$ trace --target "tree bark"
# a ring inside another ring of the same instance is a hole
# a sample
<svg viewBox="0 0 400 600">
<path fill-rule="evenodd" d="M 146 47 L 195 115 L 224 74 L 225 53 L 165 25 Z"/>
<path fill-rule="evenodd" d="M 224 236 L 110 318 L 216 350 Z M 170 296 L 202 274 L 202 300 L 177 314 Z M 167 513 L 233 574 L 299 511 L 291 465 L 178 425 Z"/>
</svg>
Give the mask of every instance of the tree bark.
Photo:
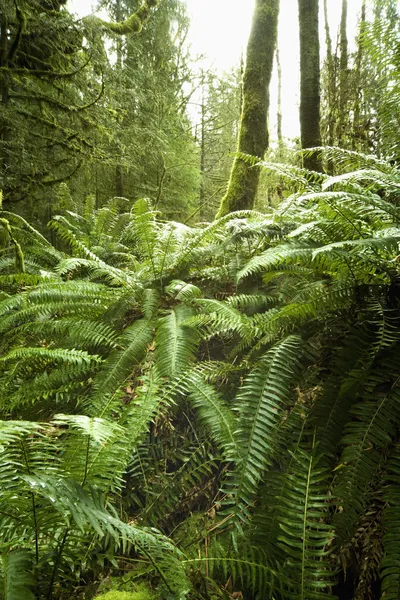
<svg viewBox="0 0 400 600">
<path fill-rule="evenodd" d="M 1 172 L 5 173 L 8 167 L 7 161 L 8 151 L 8 145 L 10 141 L 10 130 L 7 121 L 6 111 L 9 101 L 9 80 L 7 72 L 4 69 L 0 75 L 0 99 L 4 116 L 0 121 L 0 161 L 1 163 L 0 168 Z M 5 68 L 8 66 L 8 24 L 5 16 L 0 16 L 0 67 Z"/>
<path fill-rule="evenodd" d="M 283 144 L 283 130 L 282 125 L 283 121 L 282 110 L 282 69 L 281 65 L 280 56 L 279 46 L 277 43 L 276 52 L 276 57 L 278 80 L 278 95 L 277 118 L 277 131 L 279 154 L 279 160 L 282 156 Z"/>
<path fill-rule="evenodd" d="M 340 66 L 339 89 L 340 93 L 339 108 L 338 139 L 339 146 L 343 145 L 345 136 L 346 124 L 348 120 L 347 110 L 349 93 L 348 92 L 348 49 L 347 26 L 347 19 L 348 9 L 347 0 L 342 0 L 342 6 L 340 28 Z"/>
<path fill-rule="evenodd" d="M 124 197 L 123 172 L 123 168 L 121 162 L 119 162 L 118 162 L 115 169 L 115 192 L 117 197 Z M 122 50 L 122 42 L 121 38 L 118 38 L 116 44 L 117 61 L 116 64 L 118 83 L 121 88 L 122 85 L 122 71 L 123 67 Z M 123 19 L 122 18 L 122 13 L 121 0 L 116 0 L 116 13 L 115 17 L 117 23 L 121 23 Z M 121 161 L 122 157 L 121 147 L 119 142 L 117 142 L 118 146 L 117 153 Z"/>
<path fill-rule="evenodd" d="M 199 196 L 200 219 L 202 219 L 202 212 L 204 207 L 205 199 L 205 161 L 206 157 L 205 140 L 206 136 L 205 127 L 206 108 L 205 103 L 205 85 L 203 81 L 202 89 L 201 112 L 201 137 L 200 160 L 200 191 Z M 203 76 L 202 74 L 204 81 L 204 73 Z"/>
<path fill-rule="evenodd" d="M 300 115 L 301 143 L 303 149 L 321 146 L 320 119 L 320 55 L 319 32 L 319 0 L 298 0 L 299 14 L 300 46 Z M 309 170 L 322 171 L 321 160 L 314 154 L 304 157 L 304 167 Z"/>
<path fill-rule="evenodd" d="M 325 90 L 327 101 L 327 134 L 328 132 L 327 141 L 329 146 L 334 146 L 335 128 L 334 105 L 336 78 L 333 53 L 332 48 L 332 41 L 330 33 L 328 13 L 327 0 L 324 0 L 324 16 L 325 36 L 327 56 L 326 58 L 327 78 L 326 88 Z"/>
<path fill-rule="evenodd" d="M 363 96 L 362 75 L 364 54 L 364 39 L 363 39 L 366 23 L 366 0 L 363 0 L 362 5 L 359 27 L 358 44 L 355 68 L 355 76 L 356 96 L 354 110 L 354 117 L 352 141 L 352 150 L 360 149 L 367 152 L 367 148 L 365 144 L 365 136 L 363 124 L 361 116 L 362 112 Z"/>
<path fill-rule="evenodd" d="M 238 153 L 251 155 L 262 159 L 269 143 L 267 123 L 270 99 L 269 94 L 269 87 L 272 74 L 274 54 L 277 40 L 277 29 L 279 9 L 279 0 L 256 0 L 251 31 L 247 48 L 246 62 L 243 85 L 243 105 L 238 146 Z M 226 194 L 222 200 L 217 218 L 221 217 L 233 211 L 251 209 L 253 208 L 258 187 L 260 172 L 259 168 L 251 166 L 238 155 L 234 162 Z"/>
</svg>

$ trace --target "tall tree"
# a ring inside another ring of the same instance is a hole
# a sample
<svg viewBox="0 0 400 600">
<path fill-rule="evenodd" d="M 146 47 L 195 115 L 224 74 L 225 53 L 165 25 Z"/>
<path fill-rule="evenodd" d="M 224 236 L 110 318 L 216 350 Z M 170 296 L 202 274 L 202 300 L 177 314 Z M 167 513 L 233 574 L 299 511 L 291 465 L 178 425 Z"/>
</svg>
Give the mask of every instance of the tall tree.
<svg viewBox="0 0 400 600">
<path fill-rule="evenodd" d="M 0 133 L 1 177 L 5 205 L 32 198 L 32 193 L 39 193 L 43 199 L 54 185 L 72 178 L 85 162 L 93 159 L 99 152 L 94 139 L 94 131 L 104 124 L 107 110 L 102 100 L 105 91 L 104 76 L 107 60 L 102 36 L 106 30 L 122 34 L 140 31 L 158 0 L 142 1 L 124 22 L 108 23 L 91 17 L 77 22 L 65 7 L 66 0 L 20 0 L 16 2 L 0 0 Z"/>
<path fill-rule="evenodd" d="M 321 146 L 320 117 L 320 55 L 319 32 L 319 0 L 298 0 L 299 14 L 300 46 L 300 113 L 301 143 L 303 149 Z M 316 154 L 304 157 L 304 168 L 316 171 L 321 171 L 321 163 Z"/>
<path fill-rule="evenodd" d="M 346 0 L 342 0 L 342 6 L 340 28 L 340 94 L 339 111 L 338 134 L 338 141 L 339 145 L 343 145 L 343 140 L 345 136 L 346 126 L 347 120 L 348 122 L 347 110 L 349 99 L 349 57 L 348 48 L 347 25 L 348 5 Z"/>
<path fill-rule="evenodd" d="M 335 130 L 334 105 L 335 105 L 336 89 L 336 77 L 335 58 L 332 48 L 332 40 L 330 32 L 328 13 L 327 0 L 324 0 L 324 21 L 325 31 L 326 53 L 326 59 L 324 67 L 324 74 L 323 89 L 326 100 L 326 109 L 327 115 L 326 119 L 327 123 L 327 142 L 329 146 L 334 146 Z"/>
<path fill-rule="evenodd" d="M 262 159 L 269 143 L 267 121 L 270 101 L 269 88 L 273 67 L 273 61 L 277 38 L 277 30 L 279 10 L 279 0 L 256 0 L 251 30 L 247 50 L 243 87 L 243 105 L 238 145 L 238 153 L 251 155 Z M 259 168 L 250 165 L 239 154 L 234 162 L 227 191 L 221 202 L 217 217 L 221 217 L 233 211 L 253 208 L 257 192 L 260 174 Z"/>
<path fill-rule="evenodd" d="M 365 150 L 365 135 L 362 118 L 363 98 L 364 94 L 362 76 L 363 76 L 364 56 L 364 37 L 366 25 L 366 0 L 362 0 L 362 5 L 359 26 L 358 45 L 355 62 L 354 85 L 355 98 L 354 103 L 354 117 L 352 137 L 352 149 L 356 150 L 360 148 Z"/>
<path fill-rule="evenodd" d="M 198 213 L 201 220 L 212 220 L 218 207 L 220 197 L 227 186 L 232 168 L 233 156 L 237 146 L 238 133 L 241 111 L 241 73 L 238 69 L 220 76 L 210 71 L 203 77 L 202 96 L 198 137 L 200 150 L 200 169 L 201 173 L 199 207 Z"/>
<path fill-rule="evenodd" d="M 192 126 L 186 113 L 187 95 L 186 85 L 191 74 L 188 62 L 188 51 L 185 44 L 189 23 L 184 4 L 181 0 L 163 0 L 139 35 L 124 36 L 112 36 L 112 52 L 115 62 L 110 61 L 105 72 L 105 92 L 103 100 L 107 114 L 97 133 L 96 148 L 102 150 L 71 183 L 71 192 L 75 199 L 90 193 L 97 195 L 99 205 L 103 205 L 112 195 L 123 196 L 131 200 L 147 196 L 154 200 L 156 207 L 175 219 L 185 218 L 193 210 L 198 199 L 198 152 L 192 132 Z M 125 22 L 129 14 L 136 14 L 140 2 L 136 0 L 110 0 L 107 5 L 111 20 Z"/>
<path fill-rule="evenodd" d="M 276 58 L 278 81 L 278 96 L 277 100 L 278 104 L 277 109 L 277 128 L 278 146 L 279 150 L 278 155 L 281 155 L 284 143 L 283 140 L 283 131 L 282 124 L 283 120 L 282 111 L 282 68 L 280 58 L 280 54 L 279 45 L 277 45 L 276 52 Z"/>
</svg>

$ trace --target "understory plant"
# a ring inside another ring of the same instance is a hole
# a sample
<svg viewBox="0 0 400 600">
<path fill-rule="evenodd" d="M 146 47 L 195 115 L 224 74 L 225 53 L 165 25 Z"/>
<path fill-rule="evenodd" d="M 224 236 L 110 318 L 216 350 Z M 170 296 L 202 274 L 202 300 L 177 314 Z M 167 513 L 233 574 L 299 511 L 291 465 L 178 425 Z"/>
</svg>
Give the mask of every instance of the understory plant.
<svg viewBox="0 0 400 600">
<path fill-rule="evenodd" d="M 313 600 L 325 597 L 398 599 L 400 586 L 399 561 L 400 391 L 399 303 L 400 173 L 397 168 L 370 156 L 328 148 L 326 157 L 341 165 L 343 174 L 332 177 L 278 164 L 263 164 L 293 187 L 293 192 L 271 213 L 239 212 L 197 227 L 164 221 L 144 199 L 132 205 L 116 198 L 101 209 L 81 215 L 67 211 L 49 223 L 58 240 L 55 248 L 13 213 L 1 213 L 4 233 L 0 258 L 2 297 L 0 304 L 1 475 L 0 533 L 2 594 L 5 599 L 68 597 L 69 591 L 110 572 L 148 581 L 161 598 L 227 598 L 232 597 Z M 15 269 L 17 244 L 23 254 L 24 268 Z"/>
</svg>

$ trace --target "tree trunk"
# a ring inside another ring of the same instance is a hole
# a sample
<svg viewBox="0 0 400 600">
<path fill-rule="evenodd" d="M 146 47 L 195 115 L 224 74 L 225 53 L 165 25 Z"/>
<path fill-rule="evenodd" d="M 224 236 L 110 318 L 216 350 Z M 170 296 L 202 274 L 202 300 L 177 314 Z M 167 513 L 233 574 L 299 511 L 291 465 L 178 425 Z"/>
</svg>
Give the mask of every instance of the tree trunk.
<svg viewBox="0 0 400 600">
<path fill-rule="evenodd" d="M 319 33 L 319 0 L 298 0 L 299 12 L 300 46 L 300 115 L 301 143 L 303 149 L 321 146 L 320 119 L 320 56 Z M 304 167 L 310 170 L 317 171 L 322 171 L 320 160 L 315 154 L 304 158 Z"/>
<path fill-rule="evenodd" d="M 283 147 L 283 135 L 282 124 L 283 120 L 282 113 L 282 69 L 281 65 L 280 58 L 279 46 L 277 44 L 276 53 L 277 70 L 278 78 L 278 95 L 277 118 L 277 132 L 279 152 L 279 157 L 281 158 L 282 151 Z"/>
<path fill-rule="evenodd" d="M 338 138 L 338 142 L 339 146 L 342 146 L 344 142 L 346 130 L 346 124 L 348 121 L 347 109 L 349 92 L 348 87 L 348 49 L 347 26 L 347 17 L 348 9 L 347 0 L 342 0 L 342 6 L 340 28 L 340 67 L 339 88 L 340 92 L 339 109 Z"/>
<path fill-rule="evenodd" d="M 123 197 L 124 195 L 123 174 L 121 145 L 118 140 L 117 145 L 117 153 L 121 162 L 117 163 L 115 170 L 115 192 L 117 197 Z M 122 87 L 122 71 L 123 67 L 122 52 L 122 41 L 119 37 L 116 42 L 116 49 L 117 57 L 116 66 L 118 82 L 119 86 Z M 116 22 L 121 24 L 122 20 L 122 13 L 121 0 L 117 0 L 116 5 Z"/>
<path fill-rule="evenodd" d="M 0 66 L 4 69 L 0 75 L 0 99 L 4 116 L 0 121 L 0 172 L 5 173 L 8 168 L 8 145 L 10 141 L 10 130 L 7 121 L 6 113 L 9 100 L 9 81 L 6 69 L 8 65 L 8 24 L 5 16 L 0 16 Z M 6 200 L 7 198 L 7 190 L 3 190 L 6 194 Z"/>
<path fill-rule="evenodd" d="M 325 34 L 327 57 L 326 56 L 327 79 L 326 89 L 325 90 L 327 102 L 327 141 L 329 146 L 334 146 L 335 130 L 334 102 L 336 83 L 336 77 L 333 52 L 332 47 L 332 41 L 330 33 L 328 13 L 327 4 L 327 0 L 324 0 L 324 18 Z"/>
<path fill-rule="evenodd" d="M 206 113 L 205 96 L 205 85 L 203 82 L 202 90 L 201 113 L 201 128 L 200 169 L 200 191 L 199 196 L 200 220 L 202 220 L 202 215 L 205 202 L 205 164 L 206 154 L 205 143 L 206 139 L 205 122 Z"/>
<path fill-rule="evenodd" d="M 355 76 L 356 96 L 354 110 L 354 117 L 352 141 L 352 150 L 358 150 L 367 151 L 367 147 L 365 143 L 365 135 L 362 116 L 363 95 L 362 80 L 362 76 L 364 53 L 364 42 L 363 37 L 366 24 L 366 0 L 363 0 L 362 4 L 360 20 L 359 26 L 358 45 L 355 68 Z"/>
<path fill-rule="evenodd" d="M 267 122 L 269 107 L 269 87 L 272 74 L 274 54 L 276 45 L 279 8 L 279 0 L 256 0 L 251 31 L 248 43 L 243 85 L 243 105 L 238 146 L 238 153 L 247 154 L 262 159 L 268 146 L 268 137 Z M 227 191 L 221 203 L 217 218 L 221 217 L 233 211 L 251 209 L 253 208 L 257 192 L 260 173 L 259 168 L 251 166 L 238 155 L 234 162 Z"/>
</svg>

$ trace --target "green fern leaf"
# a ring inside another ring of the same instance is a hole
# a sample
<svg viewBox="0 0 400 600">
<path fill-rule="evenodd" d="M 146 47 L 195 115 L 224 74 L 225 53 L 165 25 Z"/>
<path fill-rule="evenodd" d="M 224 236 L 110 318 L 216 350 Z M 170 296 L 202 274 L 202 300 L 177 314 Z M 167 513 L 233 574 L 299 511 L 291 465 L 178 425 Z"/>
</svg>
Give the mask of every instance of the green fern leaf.
<svg viewBox="0 0 400 600">
<path fill-rule="evenodd" d="M 123 349 L 113 351 L 104 363 L 101 371 L 97 376 L 94 382 L 94 393 L 91 399 L 91 403 L 90 412 L 96 416 L 104 416 L 108 408 L 113 397 L 127 380 L 134 370 L 141 362 L 146 354 L 148 344 L 150 344 L 153 338 L 153 323 L 145 319 L 139 319 L 126 329 L 119 340 L 119 344 Z"/>
<path fill-rule="evenodd" d="M 236 467 L 232 480 L 229 485 L 235 502 L 234 512 L 240 520 L 246 521 L 249 515 L 248 510 L 254 499 L 257 492 L 259 483 L 267 466 L 271 465 L 277 448 L 276 441 L 279 432 L 279 428 L 291 403 L 291 396 L 290 387 L 298 371 L 302 353 L 303 342 L 298 336 L 290 336 L 268 351 L 249 375 L 240 389 L 235 400 L 235 406 L 239 416 L 237 439 L 238 445 L 238 454 Z"/>
<path fill-rule="evenodd" d="M 155 341 L 156 341 L 156 356 L 157 360 L 156 365 L 158 373 L 162 376 L 171 377 L 178 376 L 192 364 L 194 360 L 195 352 L 198 346 L 199 338 L 196 330 L 184 323 L 193 315 L 193 309 L 184 305 L 179 305 L 170 311 L 168 315 L 159 319 Z"/>
<path fill-rule="evenodd" d="M 384 531 L 383 542 L 384 552 L 384 556 L 381 562 L 382 598 L 389 600 L 398 600 L 400 597 L 400 544 L 399 540 L 400 530 L 400 490 L 399 486 L 400 478 L 400 461 L 399 448 L 397 445 L 388 463 L 387 485 L 384 496 L 386 503 L 383 515 Z"/>
<path fill-rule="evenodd" d="M 328 523 L 330 498 L 327 493 L 330 472 L 319 465 L 321 458 L 316 452 L 314 445 L 311 452 L 299 448 L 294 456 L 294 467 L 291 473 L 287 475 L 288 486 L 281 498 L 280 522 L 281 534 L 279 538 L 281 546 L 287 557 L 283 569 L 283 583 L 287 590 L 283 595 L 289 600 L 317 600 L 330 597 L 335 573 L 328 559 L 331 552 L 331 547 L 334 536 L 333 528 Z"/>
<path fill-rule="evenodd" d="M 2 556 L 3 580 L 4 600 L 35 600 L 35 595 L 32 590 L 34 586 L 35 582 L 32 570 L 33 568 L 33 558 L 31 554 L 28 550 L 12 550 Z"/>
</svg>

